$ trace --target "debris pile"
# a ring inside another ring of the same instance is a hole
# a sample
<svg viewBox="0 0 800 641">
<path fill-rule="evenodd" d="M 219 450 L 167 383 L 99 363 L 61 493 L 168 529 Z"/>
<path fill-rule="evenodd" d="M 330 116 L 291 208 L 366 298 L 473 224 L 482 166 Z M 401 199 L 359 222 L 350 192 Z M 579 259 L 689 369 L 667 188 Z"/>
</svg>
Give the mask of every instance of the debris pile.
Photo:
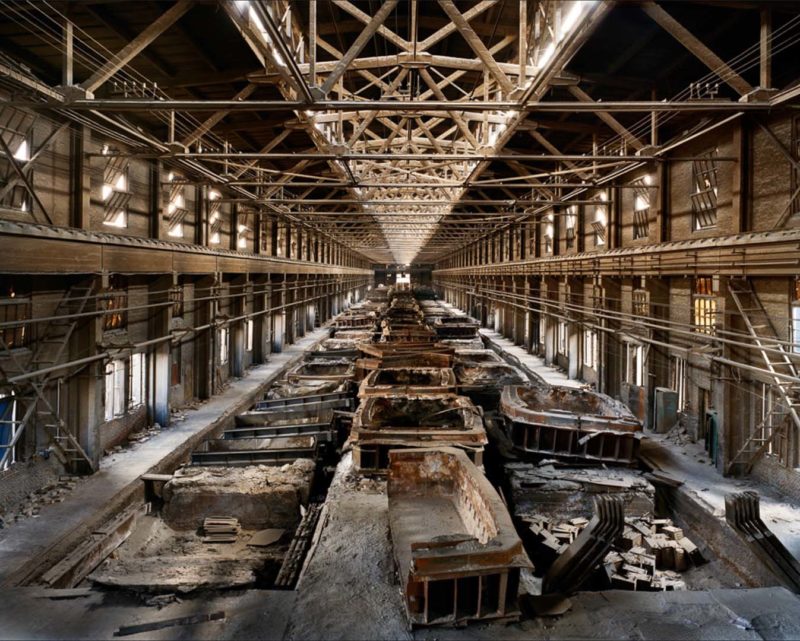
<svg viewBox="0 0 800 641">
<path fill-rule="evenodd" d="M 62 475 L 57 481 L 29 493 L 21 503 L 14 509 L 0 516 L 0 529 L 1 529 L 26 518 L 37 518 L 43 506 L 50 505 L 63 502 L 68 495 L 74 490 L 80 480 L 78 476 Z"/>
<path fill-rule="evenodd" d="M 552 519 L 564 520 L 592 513 L 593 499 L 598 494 L 617 494 L 624 498 L 626 514 L 654 513 L 655 488 L 640 472 L 625 468 L 573 467 L 546 460 L 537 464 L 521 462 L 508 463 L 505 467 L 510 484 L 516 516 L 524 520 L 528 515 L 541 514 Z"/>
<path fill-rule="evenodd" d="M 612 588 L 639 591 L 686 590 L 686 584 L 680 575 L 692 567 L 702 565 L 706 561 L 698 548 L 670 519 L 644 515 L 639 517 L 626 517 L 623 531 L 603 560 L 603 567 Z M 525 518 L 526 523 L 539 544 L 556 555 L 562 554 L 588 524 L 589 520 L 583 517 L 560 520 L 539 515 L 533 515 Z"/>
<path fill-rule="evenodd" d="M 203 529 L 205 534 L 204 543 L 233 543 L 237 541 L 240 529 L 239 522 L 237 518 L 213 516 L 204 519 L 203 524 Z"/>
</svg>

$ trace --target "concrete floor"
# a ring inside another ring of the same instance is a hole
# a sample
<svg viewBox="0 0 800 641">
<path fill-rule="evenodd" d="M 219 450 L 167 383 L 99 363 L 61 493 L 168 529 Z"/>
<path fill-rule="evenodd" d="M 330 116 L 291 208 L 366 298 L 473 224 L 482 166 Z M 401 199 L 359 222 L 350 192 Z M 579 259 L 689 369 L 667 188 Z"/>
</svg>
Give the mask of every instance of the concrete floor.
<svg viewBox="0 0 800 641">
<path fill-rule="evenodd" d="M 546 381 L 549 385 L 557 385 L 574 388 L 584 387 L 586 383 L 573 379 L 569 379 L 564 371 L 545 364 L 544 359 L 538 356 L 529 353 L 522 348 L 493 330 L 485 329 L 480 329 L 480 333 L 489 346 L 513 361 L 515 360 L 520 364 L 523 371 L 530 372 Z"/>
<path fill-rule="evenodd" d="M 119 627 L 221 611 L 225 612 L 224 621 L 180 625 L 130 636 L 134 639 L 484 639 L 618 639 L 800 639 L 800 599 L 781 587 L 658 593 L 639 593 L 616 591 L 578 593 L 570 598 L 570 610 L 564 616 L 528 618 L 516 624 L 471 625 L 461 629 L 408 630 L 398 580 L 395 572 L 388 526 L 388 504 L 384 481 L 363 480 L 351 475 L 352 460 L 348 453 L 340 461 L 329 493 L 316 544 L 296 591 L 253 590 L 199 594 L 157 609 L 136 595 L 98 590 L 71 599 L 52 599 L 36 588 L 7 588 L 0 590 L 0 639 L 109 639 Z M 209 430 L 222 414 L 239 407 L 324 334 L 318 330 L 259 368 L 195 412 L 190 412 L 186 421 L 123 453 L 114 455 L 64 503 L 44 508 L 39 519 L 29 519 L 3 532 L 0 541 L 0 576 L 11 576 L 13 568 L 35 555 L 81 523 L 101 512 L 106 504 L 173 452 Z M 698 503 L 720 520 L 724 492 L 743 488 L 745 483 L 722 478 L 711 466 L 698 462 L 702 455 L 691 450 L 685 453 L 655 437 L 650 444 L 664 471 L 685 481 L 687 491 L 698 495 Z M 797 553 L 800 510 L 770 491 L 762 491 L 765 518 L 790 548 Z M 562 374 L 489 331 L 483 335 L 550 382 L 563 384 Z"/>
<path fill-rule="evenodd" d="M 133 639 L 430 639 L 461 641 L 492 638 L 516 641 L 530 638 L 553 639 L 787 639 L 800 638 L 800 599 L 783 588 L 731 589 L 686 592 L 646 593 L 615 591 L 578 593 L 569 599 L 569 611 L 564 616 L 529 618 L 515 624 L 472 625 L 458 629 L 439 628 L 408 631 L 399 584 L 394 569 L 388 527 L 388 504 L 383 481 L 362 481 L 351 474 L 352 458 L 347 454 L 339 464 L 329 495 L 320 537 L 296 591 L 252 590 L 198 595 L 157 609 L 134 595 L 94 590 L 87 596 L 70 599 L 47 599 L 34 587 L 0 591 L 0 639 L 110 639 L 119 627 L 214 612 L 225 612 L 225 620 L 176 626 L 129 636 Z"/>
<path fill-rule="evenodd" d="M 664 435 L 648 433 L 642 443 L 641 454 L 650 463 L 656 464 L 661 470 L 684 483 L 684 487 L 707 512 L 724 524 L 725 518 L 724 495 L 749 489 L 760 494 L 762 519 L 794 556 L 800 558 L 800 504 L 772 487 L 753 479 L 744 480 L 724 477 L 711 465 L 702 445 L 698 443 L 676 444 Z"/>
<path fill-rule="evenodd" d="M 529 375 L 538 376 L 549 384 L 577 388 L 582 387 L 586 384 L 574 379 L 569 379 L 564 371 L 545 364 L 544 358 L 528 353 L 525 349 L 493 330 L 480 327 L 479 332 L 484 342 L 488 342 L 488 347 L 501 354 Z M 439 304 L 446 309 L 456 314 L 465 314 L 464 311 L 440 299 Z"/>
<path fill-rule="evenodd" d="M 246 377 L 231 381 L 227 388 L 194 411 L 187 411 L 187 419 L 163 430 L 148 441 L 103 458 L 98 472 L 80 483 L 79 487 L 61 503 L 43 506 L 38 518 L 28 518 L 0 531 L 0 585 L 7 585 L 17 577 L 19 569 L 45 553 L 82 524 L 101 521 L 110 506 L 123 500 L 125 496 L 137 491 L 141 475 L 158 469 L 160 464 L 180 451 L 188 452 L 218 426 L 224 418 L 247 409 L 253 402 L 251 398 L 273 381 L 317 342 L 327 337 L 330 331 L 322 328 L 308 334 L 280 353 L 271 355 L 268 363 L 249 369 Z"/>
</svg>

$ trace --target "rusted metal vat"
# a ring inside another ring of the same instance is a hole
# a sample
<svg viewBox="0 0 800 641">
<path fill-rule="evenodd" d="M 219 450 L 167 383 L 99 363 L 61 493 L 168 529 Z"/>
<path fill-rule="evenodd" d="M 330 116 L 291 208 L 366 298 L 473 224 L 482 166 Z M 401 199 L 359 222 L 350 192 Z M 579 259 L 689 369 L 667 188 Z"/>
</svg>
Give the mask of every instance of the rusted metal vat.
<svg viewBox="0 0 800 641">
<path fill-rule="evenodd" d="M 370 396 L 385 396 L 391 394 L 451 394 L 455 392 L 456 386 L 456 376 L 451 368 L 406 367 L 404 368 L 386 368 L 373 371 L 361 383 L 358 394 L 361 399 Z"/>
<path fill-rule="evenodd" d="M 502 363 L 504 362 L 494 351 L 486 349 L 457 349 L 455 353 L 456 361 L 459 362 L 469 364 L 498 363 Z"/>
<path fill-rule="evenodd" d="M 296 366 L 288 373 L 287 378 L 290 383 L 298 383 L 306 381 L 339 381 L 354 380 L 355 376 L 355 367 L 352 361 L 347 359 L 337 359 L 335 360 L 313 360 L 305 362 Z"/>
<path fill-rule="evenodd" d="M 631 465 L 636 463 L 642 426 L 624 405 L 605 395 L 583 390 L 557 386 L 512 385 L 504 388 L 500 399 L 500 409 L 506 420 L 506 429 L 516 449 L 520 451 L 540 455 Z"/>
<path fill-rule="evenodd" d="M 372 357 L 357 359 L 356 364 L 357 371 L 368 372 L 382 368 L 419 367 L 450 368 L 454 362 L 452 354 L 435 352 L 413 351 L 399 351 L 380 357 Z"/>
<path fill-rule="evenodd" d="M 454 625 L 476 620 L 496 619 L 515 620 L 519 618 L 517 594 L 521 569 L 532 567 L 503 502 L 479 468 L 474 465 L 463 452 L 454 448 L 444 448 L 391 450 L 388 477 L 389 518 L 394 554 L 403 588 L 407 613 L 412 626 Z"/>
<path fill-rule="evenodd" d="M 356 469 L 363 473 L 384 473 L 388 464 L 388 450 L 406 447 L 427 447 L 434 443 L 459 447 L 467 452 L 476 464 L 481 465 L 484 446 L 488 441 L 483 422 L 482 412 L 468 398 L 451 394 L 447 395 L 416 394 L 367 397 L 354 414 L 350 440 L 353 445 L 353 453 Z"/>
<path fill-rule="evenodd" d="M 373 329 L 334 329 L 333 338 L 337 340 L 349 340 L 358 341 L 371 340 L 374 334 Z"/>
<path fill-rule="evenodd" d="M 203 466 L 218 465 L 228 466 L 249 465 L 281 465 L 292 462 L 300 458 L 315 459 L 317 454 L 317 437 L 312 435 L 293 435 L 272 437 L 232 439 L 213 439 L 204 441 L 191 455 L 191 464 Z"/>
</svg>

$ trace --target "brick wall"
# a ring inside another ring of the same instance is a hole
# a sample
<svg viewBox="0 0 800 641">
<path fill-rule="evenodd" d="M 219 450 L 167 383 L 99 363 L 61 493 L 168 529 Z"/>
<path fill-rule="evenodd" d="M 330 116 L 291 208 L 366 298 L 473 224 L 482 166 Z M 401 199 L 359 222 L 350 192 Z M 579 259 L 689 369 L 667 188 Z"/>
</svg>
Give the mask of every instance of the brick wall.
<svg viewBox="0 0 800 641">
<path fill-rule="evenodd" d="M 792 499 L 800 499 L 800 474 L 797 470 L 788 468 L 780 464 L 775 457 L 767 455 L 760 458 L 753 467 L 752 476 L 759 480 L 775 487 Z"/>
</svg>

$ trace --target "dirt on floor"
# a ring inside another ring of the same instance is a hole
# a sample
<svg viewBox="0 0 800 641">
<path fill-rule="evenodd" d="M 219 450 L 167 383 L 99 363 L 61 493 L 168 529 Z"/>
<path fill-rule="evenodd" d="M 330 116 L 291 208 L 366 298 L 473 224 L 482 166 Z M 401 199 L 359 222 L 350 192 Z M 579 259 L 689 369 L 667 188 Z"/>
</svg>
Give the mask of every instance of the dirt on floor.
<svg viewBox="0 0 800 641">
<path fill-rule="evenodd" d="M 233 543 L 207 543 L 204 531 L 173 530 L 156 514 L 142 517 L 128 539 L 90 575 L 89 580 L 94 583 L 144 592 L 164 592 L 187 593 L 199 589 L 214 589 L 255 586 L 269 575 L 276 573 L 286 552 L 292 532 L 286 530 L 279 540 L 268 546 L 250 546 L 256 531 L 240 529 Z"/>
<path fill-rule="evenodd" d="M 295 612 L 286 635 L 288 639 L 410 639 L 401 591 L 395 572 L 388 522 L 388 500 L 383 482 L 359 478 L 350 474 L 353 459 L 346 453 L 338 467 L 327 498 L 327 516 L 316 548 L 298 585 Z"/>
</svg>

